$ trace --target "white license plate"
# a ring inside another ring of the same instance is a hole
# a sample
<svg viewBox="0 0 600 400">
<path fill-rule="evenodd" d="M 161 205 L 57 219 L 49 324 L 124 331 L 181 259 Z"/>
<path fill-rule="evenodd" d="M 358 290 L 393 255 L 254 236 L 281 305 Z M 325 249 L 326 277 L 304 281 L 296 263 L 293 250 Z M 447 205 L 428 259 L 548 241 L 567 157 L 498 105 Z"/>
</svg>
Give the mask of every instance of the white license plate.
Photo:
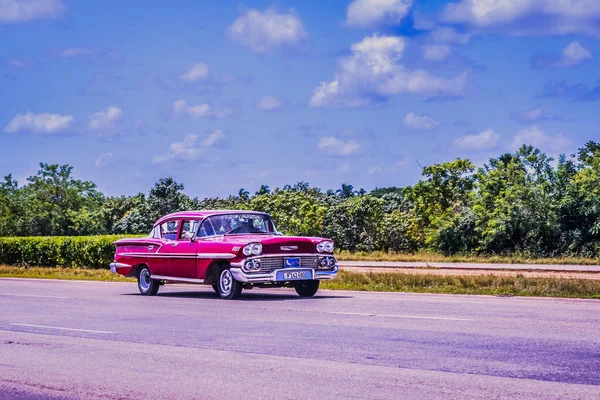
<svg viewBox="0 0 600 400">
<path fill-rule="evenodd" d="M 285 272 L 283 273 L 284 279 L 306 279 L 307 277 L 307 272 L 305 271 L 297 271 L 293 272 Z"/>
</svg>

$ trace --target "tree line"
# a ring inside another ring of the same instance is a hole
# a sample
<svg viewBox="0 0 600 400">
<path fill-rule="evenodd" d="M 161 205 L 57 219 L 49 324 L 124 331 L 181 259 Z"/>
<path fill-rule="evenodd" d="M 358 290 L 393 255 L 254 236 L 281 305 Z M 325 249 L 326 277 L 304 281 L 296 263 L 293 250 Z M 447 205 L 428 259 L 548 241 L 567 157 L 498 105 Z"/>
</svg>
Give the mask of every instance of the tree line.
<svg viewBox="0 0 600 400">
<path fill-rule="evenodd" d="M 40 171 L 21 186 L 8 174 L 0 185 L 0 236 L 59 236 L 109 234 L 141 234 L 150 232 L 153 224 L 160 216 L 173 212 L 196 209 L 249 209 L 267 212 L 273 216 L 279 230 L 287 234 L 330 237 L 335 240 L 338 248 L 351 251 L 371 251 L 412 252 L 428 250 L 450 254 L 517 254 L 541 257 L 570 255 L 597 257 L 600 252 L 600 143 L 590 141 L 573 154 L 554 160 L 537 148 L 525 145 L 515 152 L 502 154 L 477 169 L 469 159 L 459 159 L 424 167 L 421 179 L 414 186 L 378 188 L 368 193 L 344 183 L 340 189 L 324 191 L 305 182 L 301 182 L 272 190 L 264 184 L 254 195 L 243 189 L 235 195 L 200 199 L 190 197 L 183 192 L 185 186 L 171 178 L 160 179 L 148 192 L 130 196 L 111 197 L 103 195 L 94 183 L 73 178 L 73 166 L 40 163 Z"/>
</svg>

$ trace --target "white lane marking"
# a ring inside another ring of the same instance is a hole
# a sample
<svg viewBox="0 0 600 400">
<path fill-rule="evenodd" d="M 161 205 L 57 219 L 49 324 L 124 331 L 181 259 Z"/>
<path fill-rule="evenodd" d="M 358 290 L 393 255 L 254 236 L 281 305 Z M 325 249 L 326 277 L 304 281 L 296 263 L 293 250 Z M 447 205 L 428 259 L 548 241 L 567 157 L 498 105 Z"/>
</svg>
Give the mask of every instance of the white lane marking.
<svg viewBox="0 0 600 400">
<path fill-rule="evenodd" d="M 10 325 L 16 326 L 31 327 L 49 329 L 53 329 L 71 331 L 87 332 L 91 333 L 95 333 L 112 334 L 116 332 L 105 331 L 93 330 L 81 329 L 71 328 L 61 327 L 49 326 L 39 325 L 27 324 L 11 323 Z"/>
<path fill-rule="evenodd" d="M 6 296 L 21 297 L 25 297 L 44 298 L 49 298 L 66 299 L 70 299 L 70 297 L 58 296 L 52 296 L 38 295 L 20 294 L 16 294 L 7 293 L 3 294 L 0 294 L 0 296 Z"/>
<path fill-rule="evenodd" d="M 386 317 L 399 318 L 418 319 L 437 320 L 460 321 L 473 321 L 473 319 L 462 318 L 452 317 L 437 317 L 427 316 L 405 315 L 379 314 L 363 313 L 343 312 L 328 312 L 332 314 L 349 315 L 354 315 L 376 317 Z"/>
</svg>

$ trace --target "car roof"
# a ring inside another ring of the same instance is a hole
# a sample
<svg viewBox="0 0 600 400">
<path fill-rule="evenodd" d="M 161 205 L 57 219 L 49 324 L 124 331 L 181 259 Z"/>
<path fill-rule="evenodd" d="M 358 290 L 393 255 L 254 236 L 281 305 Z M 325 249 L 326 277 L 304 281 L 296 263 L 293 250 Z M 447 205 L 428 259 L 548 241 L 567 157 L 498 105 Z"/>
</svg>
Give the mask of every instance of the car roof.
<svg viewBox="0 0 600 400">
<path fill-rule="evenodd" d="M 266 213 L 257 211 L 247 210 L 195 210 L 193 211 L 185 211 L 173 213 L 164 216 L 159 219 L 154 225 L 158 225 L 170 219 L 179 218 L 183 218 L 202 219 L 208 216 L 216 215 L 231 214 L 256 214 L 269 215 Z"/>
</svg>

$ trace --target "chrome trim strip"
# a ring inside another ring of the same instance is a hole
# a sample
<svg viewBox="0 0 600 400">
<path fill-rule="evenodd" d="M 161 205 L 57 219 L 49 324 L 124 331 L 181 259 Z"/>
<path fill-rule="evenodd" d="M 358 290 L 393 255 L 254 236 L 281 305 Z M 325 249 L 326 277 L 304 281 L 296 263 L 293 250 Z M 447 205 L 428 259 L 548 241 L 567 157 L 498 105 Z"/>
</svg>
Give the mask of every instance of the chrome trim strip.
<svg viewBox="0 0 600 400">
<path fill-rule="evenodd" d="M 198 258 L 209 259 L 215 258 L 216 259 L 231 259 L 236 258 L 236 255 L 227 253 L 199 253 L 197 256 Z"/>
<path fill-rule="evenodd" d="M 117 269 L 122 268 L 130 268 L 131 266 L 132 265 L 122 263 L 114 262 L 109 264 L 110 269 L 111 273 L 117 273 Z"/>
<path fill-rule="evenodd" d="M 245 259 L 253 259 L 267 257 L 284 257 L 286 258 L 291 257 L 312 256 L 322 257 L 325 256 L 329 256 L 331 257 L 333 255 L 322 253 L 277 253 L 275 254 L 263 254 L 256 256 L 248 257 Z"/>
<path fill-rule="evenodd" d="M 203 279 L 184 278 L 178 277 L 174 277 L 158 275 L 151 275 L 151 278 L 157 280 L 178 281 L 182 282 L 195 283 L 204 283 Z"/>
</svg>

